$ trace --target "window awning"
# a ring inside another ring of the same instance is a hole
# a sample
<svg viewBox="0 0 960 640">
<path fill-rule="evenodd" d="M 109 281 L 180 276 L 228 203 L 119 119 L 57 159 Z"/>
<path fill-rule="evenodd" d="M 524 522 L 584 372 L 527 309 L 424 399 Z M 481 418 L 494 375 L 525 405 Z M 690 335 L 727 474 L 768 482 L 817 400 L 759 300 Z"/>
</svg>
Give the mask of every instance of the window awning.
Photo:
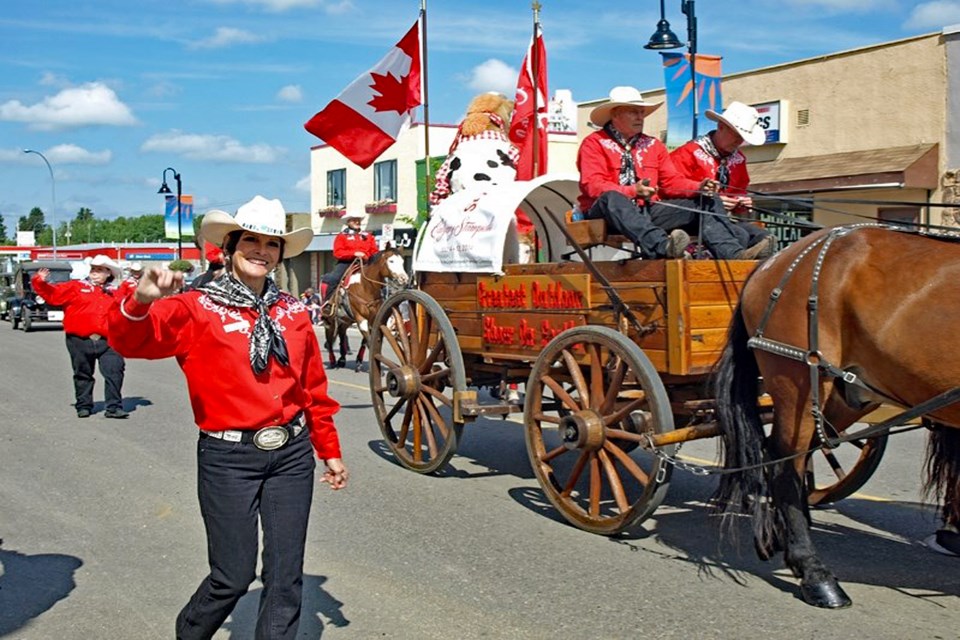
<svg viewBox="0 0 960 640">
<path fill-rule="evenodd" d="M 934 143 L 881 149 L 792 158 L 748 164 L 752 190 L 768 193 L 797 193 L 896 185 L 902 188 L 936 189 L 938 185 L 939 171 L 938 145 Z"/>
</svg>

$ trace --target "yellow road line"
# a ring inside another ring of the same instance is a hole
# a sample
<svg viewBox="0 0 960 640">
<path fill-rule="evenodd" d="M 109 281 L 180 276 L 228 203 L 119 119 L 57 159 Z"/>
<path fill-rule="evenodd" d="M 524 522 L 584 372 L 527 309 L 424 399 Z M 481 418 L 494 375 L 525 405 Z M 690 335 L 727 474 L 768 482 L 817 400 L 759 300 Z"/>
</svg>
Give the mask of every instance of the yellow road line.
<svg viewBox="0 0 960 640">
<path fill-rule="evenodd" d="M 369 391 L 370 387 L 368 386 L 363 386 L 337 380 L 332 379 L 328 377 L 328 382 L 331 384 L 335 384 L 351 388 L 365 391 Z"/>
</svg>

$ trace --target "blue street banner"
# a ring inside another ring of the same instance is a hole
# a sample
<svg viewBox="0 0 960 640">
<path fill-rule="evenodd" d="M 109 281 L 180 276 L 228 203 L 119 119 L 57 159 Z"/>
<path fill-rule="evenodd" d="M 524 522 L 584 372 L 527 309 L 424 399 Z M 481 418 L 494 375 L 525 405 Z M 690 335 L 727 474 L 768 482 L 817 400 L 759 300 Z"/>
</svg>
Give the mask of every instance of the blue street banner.
<svg viewBox="0 0 960 640">
<path fill-rule="evenodd" d="M 183 238 L 194 237 L 193 218 L 193 199 L 192 195 L 181 195 L 180 218 L 181 222 L 178 228 L 176 196 L 169 195 L 165 199 L 164 223 L 165 239 L 179 239 L 178 229 L 182 229 Z"/>
<path fill-rule="evenodd" d="M 694 93 L 688 54 L 661 52 L 665 75 L 666 100 L 668 112 L 668 120 L 666 145 L 671 149 L 678 147 L 693 138 Z M 718 112 L 722 110 L 721 77 L 721 56 L 696 54 L 695 69 L 697 82 L 698 116 L 698 136 L 715 129 L 715 124 L 703 116 L 707 108 Z"/>
</svg>

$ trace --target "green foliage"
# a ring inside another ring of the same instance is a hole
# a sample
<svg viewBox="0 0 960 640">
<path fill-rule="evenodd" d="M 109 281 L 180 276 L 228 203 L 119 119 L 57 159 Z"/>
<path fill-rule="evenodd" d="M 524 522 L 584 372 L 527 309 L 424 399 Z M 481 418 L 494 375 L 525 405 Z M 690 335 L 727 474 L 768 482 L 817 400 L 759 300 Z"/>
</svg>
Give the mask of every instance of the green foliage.
<svg viewBox="0 0 960 640">
<path fill-rule="evenodd" d="M 181 271 L 185 273 L 189 273 L 193 271 L 194 265 L 190 261 L 182 259 L 178 259 L 173 261 L 169 263 L 168 268 L 174 271 Z"/>
</svg>

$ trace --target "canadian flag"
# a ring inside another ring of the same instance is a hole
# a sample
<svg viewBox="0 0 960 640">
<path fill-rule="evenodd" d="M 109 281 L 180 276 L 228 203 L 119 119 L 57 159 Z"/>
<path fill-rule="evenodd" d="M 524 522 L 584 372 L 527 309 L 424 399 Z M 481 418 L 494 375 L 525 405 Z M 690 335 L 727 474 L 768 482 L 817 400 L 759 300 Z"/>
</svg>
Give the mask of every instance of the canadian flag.
<svg viewBox="0 0 960 640">
<path fill-rule="evenodd" d="M 367 168 L 388 148 L 394 143 L 400 134 L 412 122 L 413 110 L 422 103 L 421 78 L 420 19 L 416 23 L 385 57 L 372 69 L 358 78 L 304 125 L 307 131 L 328 143 L 361 168 Z"/>
<path fill-rule="evenodd" d="M 517 172 L 517 180 L 529 180 L 547 172 L 547 127 L 548 123 L 547 84 L 547 64 L 542 32 L 537 24 L 536 37 L 532 39 L 529 51 L 524 57 L 515 95 L 515 108 L 511 119 L 509 135 L 511 141 L 520 151 Z M 537 148 L 534 149 L 532 130 L 537 127 Z M 535 72 L 537 79 L 537 92 L 535 97 L 533 79 Z M 537 68 L 533 70 L 534 58 Z M 538 159 L 534 168 L 534 157 Z"/>
</svg>

